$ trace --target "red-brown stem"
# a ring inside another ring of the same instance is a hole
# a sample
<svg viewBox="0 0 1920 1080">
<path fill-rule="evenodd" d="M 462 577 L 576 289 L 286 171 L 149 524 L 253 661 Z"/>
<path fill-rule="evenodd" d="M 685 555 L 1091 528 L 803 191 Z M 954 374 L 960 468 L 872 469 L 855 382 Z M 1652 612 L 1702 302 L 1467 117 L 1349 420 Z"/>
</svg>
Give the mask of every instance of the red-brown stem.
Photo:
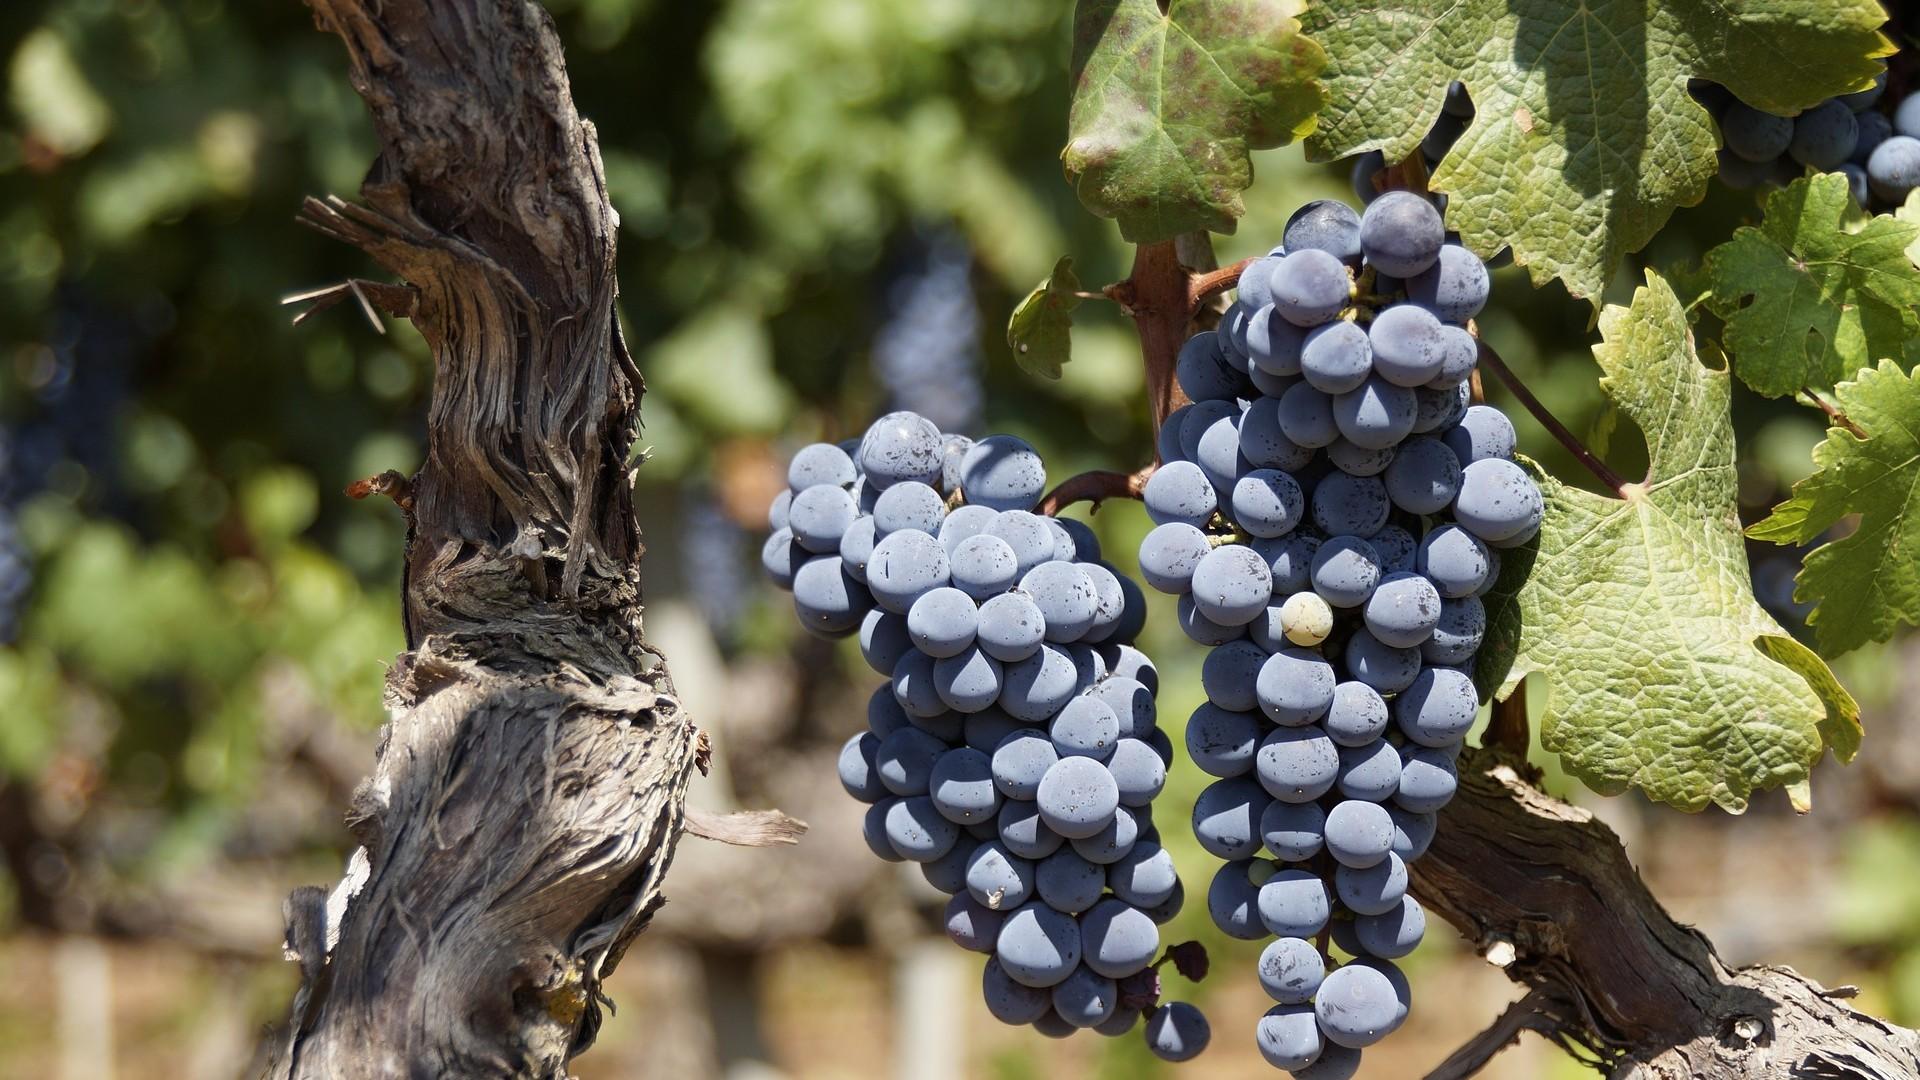
<svg viewBox="0 0 1920 1080">
<path fill-rule="evenodd" d="M 1103 470 L 1089 471 L 1069 478 L 1058 485 L 1042 498 L 1036 509 L 1042 515 L 1053 516 L 1066 507 L 1079 502 L 1091 502 L 1096 510 L 1101 502 L 1109 498 L 1141 499 L 1146 482 L 1156 467 L 1151 465 L 1131 474 Z"/>
<path fill-rule="evenodd" d="M 1826 400 L 1809 387 L 1803 387 L 1801 392 L 1828 417 L 1830 425 L 1844 428 L 1858 438 L 1864 440 L 1868 438 L 1867 432 L 1861 428 L 1836 406 Z"/>
<path fill-rule="evenodd" d="M 1483 340 L 1479 342 L 1478 361 L 1481 369 L 1491 371 L 1539 423 L 1555 436 L 1559 442 L 1605 485 L 1624 498 L 1628 482 L 1610 468 L 1553 415 L 1507 367 L 1495 351 Z"/>
<path fill-rule="evenodd" d="M 1506 700 L 1494 702 L 1491 712 L 1490 722 L 1483 739 L 1483 745 L 1509 753 L 1520 759 L 1526 758 L 1530 745 L 1525 682 L 1520 682 Z"/>
<path fill-rule="evenodd" d="M 1189 320 L 1197 315 L 1205 301 L 1236 286 L 1242 274 L 1255 260 L 1248 258 L 1228 267 L 1209 272 L 1192 275 L 1190 279 L 1190 300 L 1188 310 Z"/>
<path fill-rule="evenodd" d="M 1107 289 L 1134 320 L 1141 347 L 1154 432 L 1158 432 L 1167 415 L 1187 400 L 1176 384 L 1174 373 L 1180 347 L 1187 338 L 1194 304 L 1194 275 L 1180 263 L 1172 241 L 1138 246 L 1130 278 Z"/>
</svg>

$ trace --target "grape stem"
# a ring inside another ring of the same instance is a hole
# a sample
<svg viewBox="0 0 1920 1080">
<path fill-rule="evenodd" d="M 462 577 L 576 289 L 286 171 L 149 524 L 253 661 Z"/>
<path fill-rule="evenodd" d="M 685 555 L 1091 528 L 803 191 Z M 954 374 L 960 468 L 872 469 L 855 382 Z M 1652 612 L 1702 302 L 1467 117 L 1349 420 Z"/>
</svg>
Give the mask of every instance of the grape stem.
<svg viewBox="0 0 1920 1080">
<path fill-rule="evenodd" d="M 1142 351 L 1153 429 L 1156 434 L 1167 415 L 1187 400 L 1173 378 L 1178 354 L 1208 300 L 1236 286 L 1242 271 L 1254 261 L 1249 258 L 1226 268 L 1202 271 L 1191 269 L 1180 260 L 1175 241 L 1138 246 L 1129 278 L 1106 287 L 1102 292 L 1117 303 L 1135 323 Z"/>
<path fill-rule="evenodd" d="M 1868 434 L 1836 406 L 1823 398 L 1810 387 L 1803 387 L 1801 393 L 1826 415 L 1831 426 L 1843 427 L 1857 438 L 1864 440 L 1868 438 Z"/>
<path fill-rule="evenodd" d="M 1090 502 L 1096 511 L 1100 503 L 1109 498 L 1141 499 L 1146 483 L 1157 466 L 1151 465 L 1130 474 L 1107 470 L 1095 470 L 1075 475 L 1062 482 L 1042 497 L 1036 509 L 1037 513 L 1047 516 L 1057 516 L 1060 510 L 1079 502 Z"/>
<path fill-rule="evenodd" d="M 1505 700 L 1495 702 L 1492 707 L 1489 725 L 1483 738 L 1483 746 L 1505 752 L 1524 759 L 1530 747 L 1530 737 L 1525 682 L 1520 682 Z"/>
<path fill-rule="evenodd" d="M 1256 260 L 1249 258 L 1222 269 L 1191 275 L 1189 286 L 1190 298 L 1188 311 L 1190 319 L 1199 313 L 1201 307 L 1207 300 L 1237 286 L 1241 274 Z"/>
<path fill-rule="evenodd" d="M 1587 447 L 1539 401 L 1518 377 L 1507 367 L 1494 349 L 1483 340 L 1479 340 L 1478 367 L 1492 372 L 1539 423 L 1544 427 L 1599 480 L 1624 499 L 1628 483 Z"/>
</svg>

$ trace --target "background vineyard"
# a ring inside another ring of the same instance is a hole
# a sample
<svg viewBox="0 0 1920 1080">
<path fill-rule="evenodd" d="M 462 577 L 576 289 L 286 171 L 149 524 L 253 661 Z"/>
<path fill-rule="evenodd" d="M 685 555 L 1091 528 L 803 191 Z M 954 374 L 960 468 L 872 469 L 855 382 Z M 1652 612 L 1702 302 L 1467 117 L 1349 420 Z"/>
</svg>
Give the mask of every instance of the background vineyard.
<svg viewBox="0 0 1920 1080">
<path fill-rule="evenodd" d="M 380 337 L 348 306 L 290 328 L 279 296 L 365 270 L 356 255 L 290 225 L 301 195 L 355 190 L 375 149 L 362 105 L 340 77 L 338 54 L 297 5 L 210 0 L 48 0 L 0 9 L 8 113 L 0 130 L 0 981 L 0 1076 L 231 1075 L 284 1006 L 295 974 L 279 958 L 279 899 L 292 884 L 332 879 L 348 842 L 337 811 L 372 755 L 380 659 L 398 652 L 399 516 L 337 495 L 350 479 L 418 463 L 429 371 L 423 346 L 404 323 Z M 960 1075 L 1039 1076 L 1054 1062 L 1099 1063 L 1109 1076 L 1159 1075 L 1136 1041 L 1058 1045 L 994 1026 L 973 1007 L 967 963 L 933 937 L 917 875 L 867 859 L 829 763 L 872 685 L 852 648 L 807 640 L 754 565 L 760 515 L 794 446 L 858 433 L 859 419 L 893 405 L 1027 437 L 1061 473 L 1143 463 L 1148 424 L 1134 339 L 1111 312 L 1082 308 L 1064 378 L 1050 383 L 1019 372 L 1000 337 L 1005 314 L 1066 250 L 1088 284 L 1121 278 L 1130 253 L 1113 225 L 1084 214 L 1057 169 L 1068 74 L 1068 6 L 1050 0 L 914 1 L 554 2 L 581 110 L 597 123 L 621 230 L 622 316 L 649 386 L 638 499 L 649 545 L 650 620 L 695 716 L 717 736 L 721 779 L 695 796 L 782 807 L 816 827 L 798 851 L 683 850 L 667 910 L 609 989 L 622 1006 L 581 1075 L 875 1076 L 875 1062 L 947 1039 L 967 1048 Z M 1836 662 L 1875 740 L 1844 783 L 1816 770 L 1819 814 L 1797 819 L 1773 792 L 1744 817 L 1689 816 L 1555 786 L 1617 824 L 1663 901 L 1711 934 L 1731 962 L 1789 962 L 1830 983 L 1859 982 L 1866 1010 L 1920 1023 L 1920 648 L 1899 637 Z M 1637 432 L 1594 391 L 1587 302 L 1500 269 L 1483 334 L 1556 412 L 1629 477 L 1646 463 Z M 1410 1028 L 1369 1059 L 1368 1076 L 1405 1076 L 1439 1058 L 1518 991 L 1438 932 L 1410 963 L 1423 992 Z M 1811 469 L 1818 414 L 1737 391 L 1742 517 L 1756 520 Z M 1262 251 L 1298 203 L 1348 191 L 1344 167 L 1309 165 L 1298 148 L 1260 152 L 1239 235 L 1219 241 L 1223 261 Z M 1625 303 L 1645 264 L 1680 273 L 1759 211 L 1755 197 L 1716 186 L 1614 275 L 1602 299 Z M 1163 716 L 1182 717 L 1197 701 L 1198 649 L 1157 618 L 1147 642 L 1166 672 Z M 1218 979 L 1201 991 L 1220 1031 L 1245 1031 L 1265 1005 L 1248 979 Z M 1793 629 L 1792 550 L 1753 546 L 1755 591 Z M 1496 386 L 1528 452 L 1571 483 L 1586 477 Z M 1094 518 L 1109 551 L 1127 560 L 1147 521 L 1121 505 Z M 1533 1043 L 1490 1076 L 1580 1075 L 1557 1051 Z M 1192 909 L 1179 928 L 1208 942 L 1222 971 L 1248 971 L 1254 946 L 1227 943 Z M 1258 1067 L 1249 1039 L 1221 1038 L 1212 1055 L 1223 1076 Z M 1163 814 L 1180 821 L 1202 778 L 1177 767 Z M 1189 874 L 1209 863 L 1190 842 L 1177 850 Z"/>
</svg>

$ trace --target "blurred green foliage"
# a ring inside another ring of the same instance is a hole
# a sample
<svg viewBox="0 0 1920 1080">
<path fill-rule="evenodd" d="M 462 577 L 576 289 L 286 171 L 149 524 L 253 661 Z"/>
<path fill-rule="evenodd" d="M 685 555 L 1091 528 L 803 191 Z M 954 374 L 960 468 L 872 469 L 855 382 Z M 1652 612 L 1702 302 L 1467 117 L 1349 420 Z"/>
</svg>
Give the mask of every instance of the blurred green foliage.
<svg viewBox="0 0 1920 1080">
<path fill-rule="evenodd" d="M 281 296 L 375 270 L 365 259 L 293 224 L 303 195 L 354 192 L 377 149 L 334 42 L 291 0 L 18 0 L 0 7 L 7 102 L 0 151 L 0 523 L 30 567 L 29 588 L 0 660 L 0 791 L 78 769 L 90 776 L 85 814 L 130 807 L 151 812 L 158 837 L 114 855 L 113 871 L 135 879 L 228 852 L 260 787 L 263 736 L 292 670 L 309 699 L 362 730 L 379 723 L 382 666 L 398 649 L 399 519 L 389 505 L 355 504 L 337 494 L 352 479 L 418 464 L 431 369 L 420 341 L 404 323 L 379 336 L 348 306 L 292 328 Z M 868 353 L 886 313 L 891 254 L 926 229 L 957 234 L 973 251 L 987 425 L 1032 439 L 1058 471 L 1139 466 L 1152 456 L 1132 329 L 1105 303 L 1076 311 L 1073 360 L 1057 383 L 1019 372 L 1002 333 L 1010 309 L 1066 253 L 1090 289 L 1123 275 L 1130 255 L 1111 224 L 1085 214 L 1062 179 L 1070 5 L 1046 0 L 554 0 L 580 110 L 596 123 L 621 228 L 622 317 L 648 383 L 637 494 L 654 549 L 649 592 L 678 591 L 671 528 L 688 489 L 751 491 L 801 442 L 854 435 L 886 402 Z M 1646 464 L 1637 434 L 1596 393 L 1585 306 L 1506 269 L 1482 325 L 1513 368 L 1629 476 Z M 1308 166 L 1297 149 L 1257 153 L 1246 221 L 1219 245 L 1222 262 L 1267 249 L 1301 201 L 1348 193 L 1344 168 Z M 1742 401 L 1742 497 L 1755 515 L 1805 472 L 1821 425 L 1791 404 Z M 1737 195 L 1680 213 L 1647 254 L 1663 267 L 1690 263 L 1757 208 Z M 1159 618 L 1145 643 L 1161 659 L 1171 731 L 1195 702 L 1198 654 Z M 735 643 L 747 650 L 791 649 L 800 632 L 769 588 Z M 1096 517 L 1111 556 L 1126 566 L 1146 523 L 1136 507 L 1115 506 Z M 1207 860 L 1186 838 L 1189 902 L 1179 928 L 1214 942 L 1203 911 Z M 1513 408 L 1524 447 L 1573 483 L 1590 482 L 1538 426 Z M 331 814 L 292 844 L 333 851 L 345 838 Z M 764 500 L 726 498 L 725 507 L 747 528 Z M 1201 785 L 1184 769 L 1170 807 L 1178 815 Z M 834 653 L 850 677 L 866 679 L 856 653 Z"/>
</svg>

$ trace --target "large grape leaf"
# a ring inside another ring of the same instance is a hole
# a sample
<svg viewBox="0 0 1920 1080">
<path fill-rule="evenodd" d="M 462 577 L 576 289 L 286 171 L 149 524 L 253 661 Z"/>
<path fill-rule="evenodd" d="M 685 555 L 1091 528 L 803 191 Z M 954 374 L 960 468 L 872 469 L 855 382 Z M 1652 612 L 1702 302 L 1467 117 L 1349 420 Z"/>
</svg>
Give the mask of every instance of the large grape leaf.
<svg viewBox="0 0 1920 1080">
<path fill-rule="evenodd" d="M 1787 0 L 1730 4 L 1722 0 L 1647 0 L 1631 3 L 1584 0 L 1318 0 L 1305 15 L 1305 27 L 1329 54 L 1322 78 L 1330 97 L 1308 151 L 1323 160 L 1378 148 L 1394 161 L 1410 154 L 1435 121 L 1450 80 L 1464 81 L 1478 110 L 1475 119 L 1430 179 L 1433 189 L 1449 193 L 1448 222 L 1482 255 L 1508 245 L 1538 285 L 1558 276 L 1574 295 L 1597 299 L 1623 254 L 1643 247 L 1676 207 L 1699 202 L 1716 167 L 1717 136 L 1710 115 L 1685 92 L 1690 75 L 1722 83 L 1751 105 L 1785 115 L 1869 83 L 1890 44 L 1877 30 L 1886 15 L 1875 0 Z"/>
<path fill-rule="evenodd" d="M 1009 319 L 1007 341 L 1019 366 L 1025 371 L 1054 379 L 1060 378 L 1064 364 L 1070 360 L 1072 313 L 1081 302 L 1079 281 L 1072 269 L 1073 257 L 1061 255 L 1050 274 L 1017 305 Z"/>
<path fill-rule="evenodd" d="M 1808 556 L 1797 579 L 1795 600 L 1817 604 L 1808 619 L 1821 653 L 1833 657 L 1871 641 L 1887 641 L 1899 623 L 1920 624 L 1920 382 L 1889 360 L 1836 387 L 1838 406 L 1864 438 L 1843 427 L 1833 427 L 1813 455 L 1819 471 L 1794 486 L 1792 497 L 1747 531 L 1749 536 L 1782 544 L 1810 544 L 1847 514 L 1860 514 L 1858 527 L 1847 536 L 1819 547 Z"/>
<path fill-rule="evenodd" d="M 1062 157 L 1067 176 L 1087 209 L 1117 220 L 1124 238 L 1133 243 L 1159 242 L 1199 228 L 1230 234 L 1244 210 L 1240 194 L 1253 180 L 1249 151 L 1281 145 L 1310 132 L 1323 97 L 1314 79 L 1326 59 L 1317 44 L 1299 33 L 1300 0 L 1079 0 L 1075 12 L 1069 140 Z"/>
<path fill-rule="evenodd" d="M 1645 481 L 1627 485 L 1619 498 L 1594 494 L 1539 475 L 1548 510 L 1537 546 L 1507 552 L 1501 584 L 1489 598 L 1490 629 L 1480 674 L 1505 697 L 1527 674 L 1542 673 L 1551 691 L 1540 737 L 1571 773 L 1605 794 L 1639 786 L 1649 797 L 1693 811 L 1713 803 L 1737 813 L 1756 789 L 1803 784 L 1825 746 L 1849 760 L 1859 742 L 1858 708 L 1817 655 L 1790 637 L 1754 599 L 1736 508 L 1734 438 L 1730 417 L 1731 374 L 1703 367 L 1695 354 L 1684 310 L 1666 282 L 1651 272 L 1629 308 L 1608 307 L 1599 318 L 1604 341 L 1594 350 L 1604 374 L 1601 387 L 1646 436 L 1650 468 Z"/>
<path fill-rule="evenodd" d="M 1724 344 L 1733 355 L 1735 373 L 1756 392 L 1782 397 L 1806 388 L 1825 391 L 1877 358 L 1898 357 L 1911 364 L 1920 347 L 1920 274 L 1905 251 L 1920 238 L 1920 225 L 1888 215 L 1866 216 L 1853 204 L 1845 176 L 1827 174 L 1799 180 L 1768 197 L 1762 225 L 1742 228 L 1706 255 L 1705 268 L 1713 289 L 1709 306 L 1727 322 Z"/>
</svg>

